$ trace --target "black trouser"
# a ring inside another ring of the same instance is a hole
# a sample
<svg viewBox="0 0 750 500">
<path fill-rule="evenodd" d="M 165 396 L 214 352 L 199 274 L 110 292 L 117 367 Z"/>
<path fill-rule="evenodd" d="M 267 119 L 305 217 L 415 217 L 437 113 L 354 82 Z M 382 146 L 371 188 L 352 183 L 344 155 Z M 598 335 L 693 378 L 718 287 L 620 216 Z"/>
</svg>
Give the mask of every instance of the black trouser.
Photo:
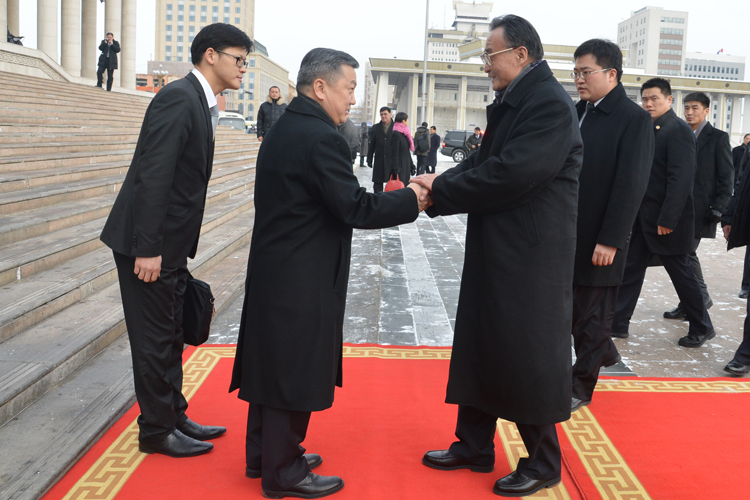
<svg viewBox="0 0 750 500">
<path fill-rule="evenodd" d="M 572 323 L 572 333 L 574 340 L 576 359 L 572 372 L 573 376 L 572 396 L 585 402 L 591 400 L 597 382 L 600 369 L 604 363 L 615 359 L 619 353 L 611 338 L 611 328 L 614 318 L 617 304 L 618 286 L 602 287 L 595 287 L 580 285 L 574 285 L 574 295 Z"/>
<path fill-rule="evenodd" d="M 416 155 L 417 161 L 416 167 L 417 171 L 417 175 L 421 175 L 425 173 L 426 173 L 427 163 L 427 156 L 425 155 Z"/>
<path fill-rule="evenodd" d="M 495 461 L 494 439 L 498 417 L 491 415 L 471 406 L 459 405 L 456 434 L 459 440 L 451 445 L 449 451 L 455 457 L 480 465 L 493 465 Z M 533 425 L 515 423 L 518 429 L 528 453 L 528 458 L 521 458 L 518 463 L 517 470 L 530 478 L 547 480 L 561 477 L 561 454 L 555 425 Z"/>
<path fill-rule="evenodd" d="M 262 470 L 262 488 L 269 490 L 285 490 L 295 485 L 305 478 L 310 469 L 304 456 L 305 449 L 300 445 L 305 439 L 311 413 L 278 409 L 263 405 L 249 403 L 246 442 L 246 463 L 248 467 Z"/>
<path fill-rule="evenodd" d="M 114 69 L 110 68 L 106 68 L 104 66 L 99 66 L 97 72 L 97 87 L 102 87 L 103 79 L 103 74 L 106 69 L 107 73 L 107 91 L 111 91 L 112 86 L 113 82 L 113 75 Z"/>
<path fill-rule="evenodd" d="M 380 193 L 384 191 L 384 184 L 383 182 L 377 183 L 378 182 L 373 182 L 373 189 L 374 193 Z"/>
<path fill-rule="evenodd" d="M 689 256 L 691 262 L 691 266 L 701 288 L 704 303 L 708 303 L 710 299 L 706 283 L 705 283 L 701 266 L 700 261 L 697 255 L 697 249 L 702 239 L 696 237 L 694 245 L 695 249 Z M 681 308 L 682 304 L 681 303 L 677 305 Z"/>
<path fill-rule="evenodd" d="M 746 248 L 744 261 L 744 265 L 743 276 L 741 286 L 741 290 L 750 290 L 750 244 Z"/>
<path fill-rule="evenodd" d="M 714 328 L 707 312 L 699 284 L 692 269 L 688 255 L 660 255 L 659 257 L 673 284 L 689 322 L 689 328 L 688 335 L 704 335 Z M 649 250 L 639 222 L 636 222 L 627 256 L 623 280 L 619 288 L 616 312 L 612 327 L 614 332 L 628 332 L 629 323 L 637 303 L 643 283 L 649 259 L 651 254 Z"/>
<path fill-rule="evenodd" d="M 182 322 L 183 300 L 188 276 L 187 261 L 183 266 L 173 269 L 162 268 L 159 279 L 150 283 L 145 283 L 134 274 L 134 258 L 113 252 L 117 268 L 126 323 L 132 356 L 135 391 L 141 413 L 138 418 L 140 441 L 151 442 L 164 438 L 187 419 L 185 413 L 188 405 L 181 391 L 183 374 L 182 369 L 183 337 Z"/>
</svg>

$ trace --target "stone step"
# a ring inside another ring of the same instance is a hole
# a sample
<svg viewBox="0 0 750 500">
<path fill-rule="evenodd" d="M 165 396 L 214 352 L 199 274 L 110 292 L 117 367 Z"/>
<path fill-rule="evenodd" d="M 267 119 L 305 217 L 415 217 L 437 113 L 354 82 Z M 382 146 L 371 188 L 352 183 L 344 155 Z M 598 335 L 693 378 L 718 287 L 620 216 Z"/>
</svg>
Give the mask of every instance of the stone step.
<svg viewBox="0 0 750 500">
<path fill-rule="evenodd" d="M 103 140 L 88 142 L 62 143 L 54 141 L 46 142 L 42 137 L 36 137 L 34 143 L 18 143 L 14 144 L 5 142 L 0 147 L 0 163 L 9 158 L 18 157 L 45 157 L 49 155 L 53 155 L 69 153 L 79 153 L 98 152 L 116 150 L 134 150 L 137 141 L 137 137 L 132 140 L 114 141 L 116 140 Z"/>
<path fill-rule="evenodd" d="M 102 133 L 112 133 L 116 134 L 123 133 L 131 133 L 138 134 L 141 127 L 139 123 L 138 127 L 134 125 L 126 127 L 98 126 L 91 126 L 87 124 L 81 125 L 54 125 L 30 125 L 5 123 L 0 116 L 0 130 L 3 134 L 10 133 L 15 134 L 19 133 L 32 134 L 79 134 Z"/>
<path fill-rule="evenodd" d="M 118 338 L 125 330 L 121 309 L 119 287 L 115 279 L 113 284 L 82 300 L 0 344 L 0 425 L 4 424 Z M 253 213 L 245 213 L 203 235 L 198 257 L 190 266 L 199 274 L 218 264 L 239 249 L 249 244 L 253 219 Z"/>
<path fill-rule="evenodd" d="M 132 132 L 120 132 L 119 129 L 107 133 L 90 131 L 91 132 L 81 133 L 76 129 L 74 133 L 68 132 L 55 133 L 53 132 L 38 132 L 37 130 L 22 132 L 11 132 L 3 133 L 2 138 L 3 146 L 12 145 L 29 145 L 32 141 L 41 144 L 56 144 L 65 145 L 83 143 L 98 143 L 108 141 L 122 141 L 135 143 L 137 141 L 139 130 L 134 128 Z"/>
<path fill-rule="evenodd" d="M 20 125 L 37 125 L 48 126 L 52 125 L 75 126 L 103 126 L 112 127 L 123 126 L 127 127 L 140 126 L 143 119 L 138 120 L 134 119 L 130 120 L 111 120 L 107 117 L 102 115 L 93 115 L 86 117 L 46 117 L 42 115 L 8 116 L 3 115 L 2 120 L 3 124 Z"/>
<path fill-rule="evenodd" d="M 116 273 L 110 250 L 102 244 L 98 237 L 107 218 L 103 218 L 14 245 L 5 250 L 3 259 L 0 263 L 0 275 L 3 294 L 0 294 L 0 342 L 48 318 L 112 281 Z M 249 189 L 236 196 L 215 201 L 206 209 L 200 234 L 206 234 L 237 217 L 253 209 L 253 196 Z"/>
<path fill-rule="evenodd" d="M 91 107 L 90 102 L 86 105 L 70 105 L 64 106 L 44 104 L 12 103 L 0 101 L 0 115 L 6 117 L 40 116 L 49 119 L 73 119 L 84 120 L 89 117 L 103 118 L 100 107 Z M 111 107 L 107 108 L 106 118 L 111 119 L 113 124 L 117 124 L 141 121 L 147 107 L 127 107 L 117 108 Z"/>
<path fill-rule="evenodd" d="M 0 442 L 4 443 L 6 460 L 0 462 L 0 477 L 7 478 L 0 487 L 0 498 L 11 500 L 35 500 L 41 497 L 135 402 L 128 335 L 122 335 L 66 379 L 54 386 L 45 394 L 0 428 Z M 243 246 L 208 271 L 200 272 L 193 270 L 193 274 L 211 284 L 218 315 L 243 290 L 249 246 Z"/>
<path fill-rule="evenodd" d="M 0 107 L 15 109 L 26 109 L 40 111 L 54 110 L 59 111 L 71 111 L 77 108 L 86 113 L 100 113 L 105 109 L 107 113 L 123 113 L 128 114 L 145 111 L 150 102 L 130 99 L 124 100 L 119 103 L 107 103 L 105 108 L 101 107 L 103 103 L 91 99 L 73 95 L 49 94 L 42 96 L 33 91 L 26 89 L 10 89 L 0 84 L 3 91 L 0 95 Z"/>
</svg>

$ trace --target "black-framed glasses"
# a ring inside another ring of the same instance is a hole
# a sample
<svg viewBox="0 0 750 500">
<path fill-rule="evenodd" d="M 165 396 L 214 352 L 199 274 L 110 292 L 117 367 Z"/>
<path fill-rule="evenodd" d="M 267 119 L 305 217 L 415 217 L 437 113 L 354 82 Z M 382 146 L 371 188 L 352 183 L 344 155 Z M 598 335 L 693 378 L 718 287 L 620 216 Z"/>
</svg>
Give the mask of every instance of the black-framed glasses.
<svg viewBox="0 0 750 500">
<path fill-rule="evenodd" d="M 605 68 L 607 69 L 603 69 L 594 71 L 591 71 L 571 72 L 571 75 L 574 81 L 579 78 L 585 80 L 591 75 L 596 73 L 608 71 L 609 71 L 615 68 Z"/>
<path fill-rule="evenodd" d="M 236 66 L 239 67 L 243 67 L 247 68 L 249 64 L 249 62 L 244 58 L 240 56 L 236 56 L 232 54 L 228 53 L 224 51 L 213 49 L 217 52 L 227 55 L 235 59 L 236 61 Z"/>
</svg>

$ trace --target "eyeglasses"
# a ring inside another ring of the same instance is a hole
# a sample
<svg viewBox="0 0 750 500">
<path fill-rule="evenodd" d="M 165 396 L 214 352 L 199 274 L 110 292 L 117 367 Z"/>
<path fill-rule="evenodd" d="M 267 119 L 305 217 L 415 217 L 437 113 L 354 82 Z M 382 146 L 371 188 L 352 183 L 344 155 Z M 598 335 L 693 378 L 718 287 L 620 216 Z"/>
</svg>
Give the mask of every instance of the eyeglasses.
<svg viewBox="0 0 750 500">
<path fill-rule="evenodd" d="M 246 59 L 240 56 L 236 56 L 232 54 L 219 50 L 215 51 L 229 56 L 235 59 L 236 61 L 236 66 L 239 67 L 243 67 L 247 68 L 249 63 Z"/>
<path fill-rule="evenodd" d="M 585 80 L 592 74 L 607 71 L 614 69 L 615 68 L 608 68 L 604 69 L 593 71 L 571 72 L 571 75 L 574 81 L 579 78 Z"/>
<path fill-rule="evenodd" d="M 491 53 L 483 53 L 479 56 L 482 62 L 486 65 L 491 65 L 491 57 L 497 54 L 498 54 L 510 51 L 515 49 L 517 47 L 512 47 L 503 50 Z"/>
</svg>

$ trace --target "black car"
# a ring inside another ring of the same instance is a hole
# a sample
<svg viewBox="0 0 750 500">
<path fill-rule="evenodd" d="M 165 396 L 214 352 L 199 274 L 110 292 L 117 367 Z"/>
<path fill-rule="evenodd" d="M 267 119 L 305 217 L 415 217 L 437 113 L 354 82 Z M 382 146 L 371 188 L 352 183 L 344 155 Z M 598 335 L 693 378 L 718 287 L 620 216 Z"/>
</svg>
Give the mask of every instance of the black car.
<svg viewBox="0 0 750 500">
<path fill-rule="evenodd" d="M 446 156 L 451 156 L 455 162 L 462 162 L 469 154 L 468 149 L 466 145 L 466 141 L 470 136 L 474 134 L 474 131 L 456 130 L 452 130 L 450 131 L 446 131 L 440 152 Z"/>
</svg>

